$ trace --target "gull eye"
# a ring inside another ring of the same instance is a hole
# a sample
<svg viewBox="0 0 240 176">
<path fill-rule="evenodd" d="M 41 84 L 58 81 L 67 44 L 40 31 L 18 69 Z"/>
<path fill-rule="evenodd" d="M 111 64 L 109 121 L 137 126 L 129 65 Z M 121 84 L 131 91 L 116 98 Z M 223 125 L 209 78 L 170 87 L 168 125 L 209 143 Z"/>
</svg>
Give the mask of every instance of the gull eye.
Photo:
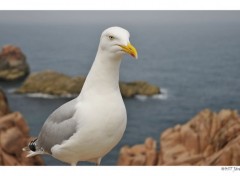
<svg viewBox="0 0 240 176">
<path fill-rule="evenodd" d="M 114 38 L 114 37 L 110 35 L 109 38 L 111 40 L 115 39 Z"/>
</svg>

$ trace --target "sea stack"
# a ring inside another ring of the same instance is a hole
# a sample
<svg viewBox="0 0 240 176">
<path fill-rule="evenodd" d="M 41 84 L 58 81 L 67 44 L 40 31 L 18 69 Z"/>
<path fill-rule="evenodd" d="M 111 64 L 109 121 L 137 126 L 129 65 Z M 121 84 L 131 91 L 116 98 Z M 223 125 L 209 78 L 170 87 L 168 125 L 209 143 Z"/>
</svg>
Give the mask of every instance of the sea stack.
<svg viewBox="0 0 240 176">
<path fill-rule="evenodd" d="M 7 81 L 12 81 L 17 80 L 23 78 L 29 74 L 29 66 L 25 55 L 20 48 L 12 45 L 7 45 L 3 46 L 1 51 L 0 54 L 0 80 Z"/>
</svg>

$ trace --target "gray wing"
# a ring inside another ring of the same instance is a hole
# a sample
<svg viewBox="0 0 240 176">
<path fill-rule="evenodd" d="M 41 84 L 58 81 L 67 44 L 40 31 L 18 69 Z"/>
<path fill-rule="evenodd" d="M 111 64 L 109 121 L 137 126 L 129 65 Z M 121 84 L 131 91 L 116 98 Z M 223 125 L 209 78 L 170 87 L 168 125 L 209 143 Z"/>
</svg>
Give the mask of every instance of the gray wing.
<svg viewBox="0 0 240 176">
<path fill-rule="evenodd" d="M 77 125 L 73 118 L 72 118 L 76 110 L 75 111 L 75 107 L 77 100 L 75 99 L 72 100 L 64 104 L 54 111 L 48 118 L 45 122 L 41 130 L 37 140 L 36 142 L 37 148 L 42 148 L 46 152 L 50 153 L 51 155 L 51 149 L 54 145 L 59 144 L 60 144 L 65 140 L 69 139 L 76 131 L 76 125 Z"/>
</svg>

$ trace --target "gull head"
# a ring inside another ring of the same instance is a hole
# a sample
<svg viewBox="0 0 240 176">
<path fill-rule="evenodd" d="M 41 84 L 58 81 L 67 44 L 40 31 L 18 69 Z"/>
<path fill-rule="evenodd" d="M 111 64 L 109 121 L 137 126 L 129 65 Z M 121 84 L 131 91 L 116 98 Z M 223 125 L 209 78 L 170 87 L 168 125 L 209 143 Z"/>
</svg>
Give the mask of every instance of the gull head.
<svg viewBox="0 0 240 176">
<path fill-rule="evenodd" d="M 131 44 L 129 40 L 130 36 L 129 32 L 126 30 L 120 27 L 111 27 L 103 31 L 102 36 L 101 34 L 100 44 L 99 46 L 102 51 L 112 53 L 112 54 L 120 56 L 127 53 L 128 54 L 129 54 L 135 58 L 137 59 L 138 56 L 136 48 Z"/>
</svg>

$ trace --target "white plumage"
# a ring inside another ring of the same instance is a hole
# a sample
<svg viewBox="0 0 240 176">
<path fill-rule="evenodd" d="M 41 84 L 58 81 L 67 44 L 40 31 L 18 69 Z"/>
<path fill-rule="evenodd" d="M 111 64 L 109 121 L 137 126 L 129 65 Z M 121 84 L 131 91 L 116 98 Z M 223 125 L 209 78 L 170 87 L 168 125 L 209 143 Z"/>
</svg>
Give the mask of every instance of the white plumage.
<svg viewBox="0 0 240 176">
<path fill-rule="evenodd" d="M 119 88 L 119 70 L 123 54 L 128 53 L 137 59 L 137 50 L 130 44 L 129 39 L 130 36 L 128 31 L 119 27 L 111 27 L 102 32 L 97 53 L 93 64 L 87 77 L 81 92 L 78 97 L 66 103 L 57 109 L 48 117 L 41 130 L 37 139 L 31 142 L 24 150 L 30 151 L 29 152 L 28 156 L 33 156 L 39 154 L 49 154 L 57 159 L 75 166 L 80 161 L 88 161 L 96 163 L 99 165 L 101 160 L 121 139 L 125 130 L 127 121 L 127 115 L 124 103 Z"/>
</svg>

